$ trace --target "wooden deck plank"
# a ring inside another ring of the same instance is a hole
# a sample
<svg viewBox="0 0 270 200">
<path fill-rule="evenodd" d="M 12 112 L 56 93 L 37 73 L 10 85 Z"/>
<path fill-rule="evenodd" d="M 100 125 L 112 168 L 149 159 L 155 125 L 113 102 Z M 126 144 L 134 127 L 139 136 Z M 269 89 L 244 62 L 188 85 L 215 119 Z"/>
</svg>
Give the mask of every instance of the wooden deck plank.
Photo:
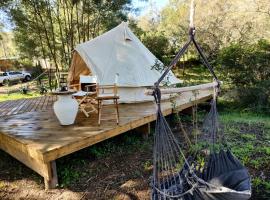
<svg viewBox="0 0 270 200">
<path fill-rule="evenodd" d="M 0 105 L 0 110 L 1 110 L 10 102 L 8 101 L 3 101 L 5 102 L 1 102 Z"/>
<path fill-rule="evenodd" d="M 38 97 L 37 99 L 30 99 L 30 100 L 27 107 L 25 108 L 25 112 L 30 112 L 32 109 L 36 101 L 38 101 Z"/>
<path fill-rule="evenodd" d="M 2 116 L 8 115 L 6 114 L 9 113 L 11 109 L 12 110 L 17 103 L 19 101 L 15 100 L 17 101 L 9 101 L 5 108 L 2 110 L 1 115 Z"/>
<path fill-rule="evenodd" d="M 35 99 L 31 99 L 27 100 L 27 101 L 21 109 L 19 113 L 22 113 L 29 112 L 29 106 L 30 108 L 32 101 Z"/>
<path fill-rule="evenodd" d="M 50 95 L 46 96 L 28 99 L 19 99 L 21 100 L 10 101 L 0 102 L 0 115 L 1 117 L 5 117 L 10 115 L 14 115 L 27 112 L 42 110 L 47 110 L 52 108 L 52 105 L 55 101 L 55 97 L 53 96 L 48 96 Z"/>
<path fill-rule="evenodd" d="M 42 102 L 43 98 L 42 96 L 40 99 L 39 97 L 37 101 L 34 101 L 34 107 L 33 105 L 31 109 L 30 112 L 33 111 L 37 111 L 39 104 Z"/>
<path fill-rule="evenodd" d="M 29 102 L 28 101 L 27 99 L 23 99 L 23 100 L 18 101 L 14 108 L 10 110 L 10 112 L 6 114 L 9 115 L 17 114 L 25 103 Z"/>
<path fill-rule="evenodd" d="M 47 108 L 49 104 L 51 105 L 53 104 L 50 104 L 50 98 L 52 96 L 46 96 L 46 99 L 42 107 L 42 110 L 47 110 Z"/>
<path fill-rule="evenodd" d="M 42 101 L 39 105 L 37 109 L 38 110 L 43 110 L 43 107 L 47 100 L 47 96 L 43 96 L 42 99 Z"/>
</svg>

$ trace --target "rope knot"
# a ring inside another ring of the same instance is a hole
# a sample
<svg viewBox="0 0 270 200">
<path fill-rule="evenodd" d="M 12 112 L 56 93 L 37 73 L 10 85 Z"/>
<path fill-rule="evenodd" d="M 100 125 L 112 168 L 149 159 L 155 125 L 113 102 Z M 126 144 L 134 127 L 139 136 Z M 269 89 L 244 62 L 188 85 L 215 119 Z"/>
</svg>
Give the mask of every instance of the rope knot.
<svg viewBox="0 0 270 200">
<path fill-rule="evenodd" d="M 155 99 L 156 104 L 160 105 L 161 97 L 161 92 L 159 86 L 155 84 L 155 86 L 153 90 L 153 95 Z"/>
<path fill-rule="evenodd" d="M 189 30 L 189 35 L 192 39 L 195 35 L 196 30 L 195 27 L 190 27 Z"/>
</svg>

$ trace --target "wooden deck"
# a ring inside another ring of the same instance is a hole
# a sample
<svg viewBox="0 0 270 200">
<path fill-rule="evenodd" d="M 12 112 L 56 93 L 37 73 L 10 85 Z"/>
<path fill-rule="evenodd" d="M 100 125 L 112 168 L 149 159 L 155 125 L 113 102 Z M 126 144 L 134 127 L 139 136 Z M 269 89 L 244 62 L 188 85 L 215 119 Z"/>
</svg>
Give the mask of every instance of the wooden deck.
<svg viewBox="0 0 270 200">
<path fill-rule="evenodd" d="M 57 98 L 56 96 L 44 96 L 40 97 L 27 99 L 21 99 L 17 100 L 0 102 L 0 117 L 3 117 L 11 115 L 21 114 L 21 113 L 37 111 L 44 110 L 48 110 L 52 109 L 52 105 L 54 101 L 55 102 Z"/>
<path fill-rule="evenodd" d="M 6 103 L 6 106 L 13 104 L 22 104 L 8 111 L 4 111 L 7 115 L 0 118 L 0 148 L 14 157 L 44 177 L 45 185 L 46 188 L 52 188 L 56 186 L 58 182 L 55 160 L 61 157 L 72 153 L 130 130 L 140 127 L 145 127 L 140 130 L 147 130 L 148 124 L 156 119 L 156 105 L 152 102 L 132 104 L 123 104 L 119 105 L 120 117 L 120 122 L 117 126 L 114 120 L 103 121 L 100 127 L 97 123 L 97 115 L 93 114 L 87 119 L 82 113 L 78 113 L 75 124 L 70 126 L 61 126 L 55 116 L 52 109 L 45 106 L 42 110 L 44 104 L 51 107 L 51 103 L 31 103 L 30 102 L 24 101 L 18 101 Z M 176 110 L 180 111 L 191 106 L 195 100 L 194 96 L 192 92 L 185 92 L 175 98 Z M 196 98 L 199 103 L 212 97 L 212 90 L 200 90 Z M 172 103 L 168 100 L 162 102 L 162 108 L 164 115 L 168 115 L 173 112 Z M 25 109 L 26 112 L 19 114 L 23 107 L 29 104 L 34 105 L 32 109 Z M 104 113 L 110 116 L 114 109 L 104 108 Z M 5 106 L 1 105 L 3 111 Z M 14 113 L 11 115 L 8 113 Z"/>
</svg>

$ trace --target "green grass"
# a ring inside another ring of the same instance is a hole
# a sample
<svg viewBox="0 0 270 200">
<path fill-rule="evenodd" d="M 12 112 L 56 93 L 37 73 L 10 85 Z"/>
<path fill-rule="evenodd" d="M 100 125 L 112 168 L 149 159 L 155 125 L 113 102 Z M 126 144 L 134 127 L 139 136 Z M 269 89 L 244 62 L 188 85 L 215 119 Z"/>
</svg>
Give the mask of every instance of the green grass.
<svg viewBox="0 0 270 200">
<path fill-rule="evenodd" d="M 206 83 L 214 81 L 213 80 L 213 78 L 209 71 L 203 65 L 199 65 L 197 66 L 186 66 L 186 68 L 183 74 L 183 69 L 181 68 L 177 68 L 173 69 L 173 71 L 177 77 L 184 81 L 183 85 L 193 85 Z"/>
<path fill-rule="evenodd" d="M 30 92 L 27 94 L 23 94 L 18 92 L 18 93 L 5 94 L 1 94 L 0 97 L 0 102 L 10 100 L 14 100 L 26 98 L 30 98 L 42 96 L 39 93 L 35 92 Z"/>
<path fill-rule="evenodd" d="M 224 110 L 220 113 L 221 120 L 225 127 L 225 133 L 227 137 L 229 145 L 232 151 L 237 158 L 248 168 L 250 173 L 252 177 L 252 184 L 253 194 L 261 199 L 265 199 L 270 196 L 270 176 L 269 172 L 270 168 L 269 166 L 270 160 L 270 117 L 266 115 L 250 112 L 233 111 L 229 108 Z"/>
<path fill-rule="evenodd" d="M 259 113 L 249 112 L 234 111 L 233 113 L 230 108 L 227 112 L 226 110 L 221 112 L 220 113 L 220 114 L 222 121 L 226 123 L 231 122 L 240 122 L 250 124 L 262 123 L 266 126 L 264 127 L 268 129 L 270 128 L 270 116 L 264 115 Z"/>
</svg>

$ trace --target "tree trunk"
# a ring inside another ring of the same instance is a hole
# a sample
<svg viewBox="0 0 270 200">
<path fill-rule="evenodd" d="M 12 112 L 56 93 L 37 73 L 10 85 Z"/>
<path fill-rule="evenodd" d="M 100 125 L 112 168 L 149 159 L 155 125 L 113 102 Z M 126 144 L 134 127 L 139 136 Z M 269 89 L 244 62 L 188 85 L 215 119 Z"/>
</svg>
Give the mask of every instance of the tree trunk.
<svg viewBox="0 0 270 200">
<path fill-rule="evenodd" d="M 39 17 L 40 20 L 43 27 L 43 29 L 44 31 L 47 44 L 48 47 L 50 52 L 51 56 L 53 59 L 56 69 L 58 69 L 58 67 L 56 57 L 53 51 L 53 49 L 51 45 L 48 31 L 46 27 L 46 25 L 45 21 L 44 21 L 40 11 L 36 6 L 34 3 L 34 8 L 35 12 Z"/>
<path fill-rule="evenodd" d="M 53 56 L 56 68 L 56 73 L 59 73 L 60 69 L 59 70 L 59 65 L 57 64 L 59 64 L 57 60 L 57 55 L 56 42 L 55 37 L 54 26 L 53 22 L 51 9 L 50 7 L 50 3 L 48 0 L 47 5 L 47 12 L 49 19 L 51 31 L 52 38 L 53 50 Z"/>
<path fill-rule="evenodd" d="M 70 57 L 71 54 L 70 46 L 69 35 L 69 28 L 68 19 L 67 15 L 68 17 L 67 5 L 65 0 L 63 0 L 62 4 L 63 6 L 64 22 L 64 29 L 66 37 L 66 44 L 67 52 Z M 69 61 L 68 64 L 70 67 L 70 59 L 67 60 Z"/>
<path fill-rule="evenodd" d="M 75 7 L 76 9 L 75 8 L 76 12 L 76 17 L 77 23 L 76 21 L 77 25 L 76 23 L 77 28 L 77 32 L 78 36 L 77 35 L 79 44 L 81 40 L 80 37 L 80 27 L 79 18 L 79 14 L 78 3 L 80 2 L 77 2 Z"/>
<path fill-rule="evenodd" d="M 57 2 L 57 13 L 55 13 L 57 20 L 59 28 L 60 35 L 62 48 L 60 51 L 62 56 L 62 61 L 66 67 L 67 65 L 68 67 L 68 60 L 66 56 L 66 51 L 64 37 L 63 35 L 62 24 L 60 17 L 61 13 L 60 12 L 60 6 L 58 0 Z"/>
</svg>

